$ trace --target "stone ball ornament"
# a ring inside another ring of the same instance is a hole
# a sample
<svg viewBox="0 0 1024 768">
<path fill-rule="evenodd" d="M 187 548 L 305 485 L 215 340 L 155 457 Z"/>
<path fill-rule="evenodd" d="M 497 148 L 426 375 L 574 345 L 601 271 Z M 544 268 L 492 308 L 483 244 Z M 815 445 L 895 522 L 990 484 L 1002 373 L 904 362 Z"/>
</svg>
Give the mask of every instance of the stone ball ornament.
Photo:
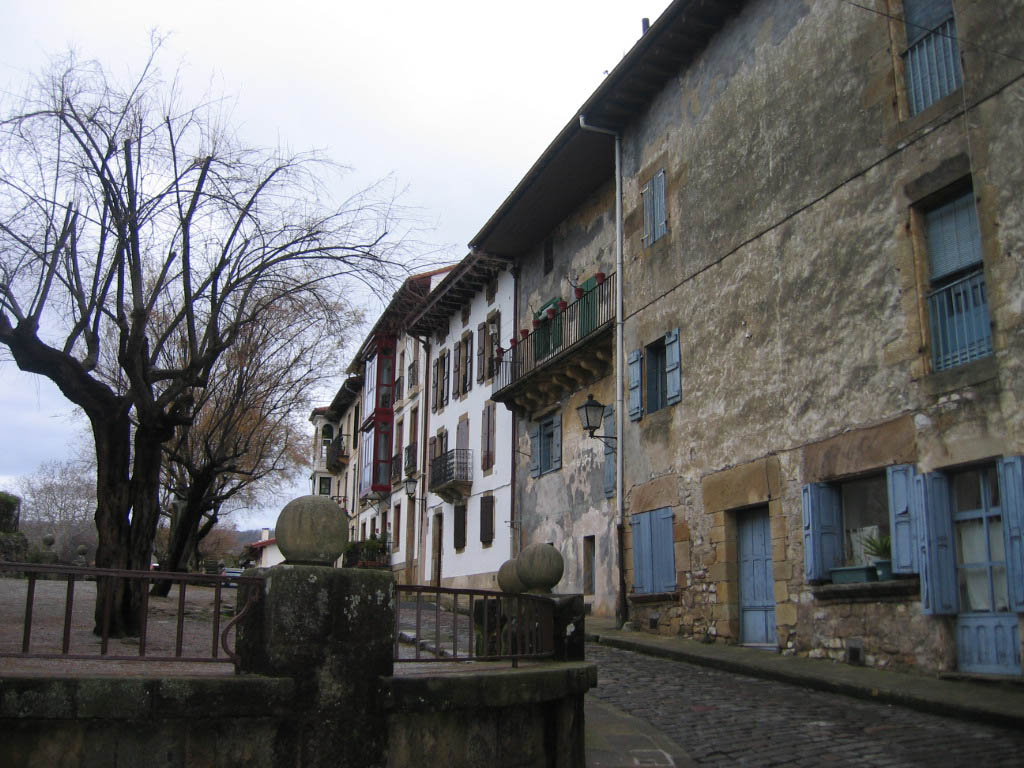
<svg viewBox="0 0 1024 768">
<path fill-rule="evenodd" d="M 276 522 L 276 537 L 278 545 L 288 564 L 320 565 L 331 566 L 343 553 L 348 540 L 347 526 L 337 504 L 325 495 L 307 495 L 291 500 L 282 510 Z"/>
<path fill-rule="evenodd" d="M 561 555 L 555 547 L 546 543 L 535 543 L 524 548 L 516 559 L 516 571 L 520 581 L 528 592 L 544 594 L 550 593 L 552 589 L 561 579 L 564 572 L 564 561 Z"/>
<path fill-rule="evenodd" d="M 52 547 L 56 540 L 54 534 L 50 533 L 45 533 L 41 538 L 42 543 L 48 548 Z"/>
<path fill-rule="evenodd" d="M 497 581 L 500 589 L 507 594 L 519 594 L 527 590 L 520 580 L 517 571 L 517 564 L 515 559 L 511 559 L 504 562 L 500 567 L 497 574 Z"/>
</svg>

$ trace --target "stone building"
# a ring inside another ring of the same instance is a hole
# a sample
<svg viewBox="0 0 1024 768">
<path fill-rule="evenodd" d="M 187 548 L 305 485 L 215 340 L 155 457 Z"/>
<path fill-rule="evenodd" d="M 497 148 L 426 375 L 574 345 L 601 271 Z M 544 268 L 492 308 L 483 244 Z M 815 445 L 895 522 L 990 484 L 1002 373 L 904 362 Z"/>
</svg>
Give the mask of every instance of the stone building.
<svg viewBox="0 0 1024 768">
<path fill-rule="evenodd" d="M 1020 616 L 1024 609 L 1024 491 L 1019 454 L 1024 453 L 1024 284 L 1024 222 L 1019 201 L 1024 184 L 1024 2 L 877 0 L 863 4 L 785 0 L 676 0 L 610 73 L 472 242 L 475 249 L 514 261 L 518 270 L 515 326 L 531 333 L 528 354 L 507 360 L 513 378 L 493 395 L 515 409 L 517 437 L 516 502 L 523 516 L 524 542 L 553 541 L 566 557 L 570 588 L 594 582 L 593 610 L 607 613 L 623 598 L 635 628 L 894 667 L 1020 675 Z M 621 285 L 621 347 L 603 329 L 557 343 L 557 319 L 568 339 L 567 293 L 599 271 Z M 605 496 L 606 448 L 584 437 L 575 411 L 589 393 L 616 410 L 621 481 Z M 554 462 L 549 432 L 560 425 L 560 462 Z M 871 556 L 889 546 L 892 576 Z M 623 548 L 617 551 L 615 529 L 621 513 Z"/>
</svg>

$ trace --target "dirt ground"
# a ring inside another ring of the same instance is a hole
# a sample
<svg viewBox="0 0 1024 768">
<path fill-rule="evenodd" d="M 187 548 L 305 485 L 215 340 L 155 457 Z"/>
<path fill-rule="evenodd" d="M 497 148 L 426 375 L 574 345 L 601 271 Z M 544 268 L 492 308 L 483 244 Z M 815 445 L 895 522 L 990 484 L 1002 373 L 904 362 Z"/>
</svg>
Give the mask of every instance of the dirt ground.
<svg viewBox="0 0 1024 768">
<path fill-rule="evenodd" d="M 0 675 L 70 674 L 75 675 L 150 675 L 159 674 L 210 675 L 233 674 L 234 668 L 218 644 L 220 662 L 199 663 L 155 660 L 175 658 L 178 586 L 173 586 L 167 598 L 150 596 L 146 635 L 145 662 L 139 660 L 140 638 L 112 638 L 108 641 L 107 656 L 131 656 L 134 660 L 116 661 L 101 659 L 101 639 L 92 633 L 96 594 L 94 582 L 75 581 L 69 653 L 95 656 L 97 660 L 39 659 L 0 657 Z M 68 586 L 64 581 L 38 580 L 36 584 L 32 613 L 30 653 L 60 653 L 64 630 Z M 187 584 L 185 588 L 185 604 L 181 656 L 210 657 L 213 644 L 214 588 Z M 0 578 L 0 654 L 21 652 L 28 579 Z M 221 589 L 221 631 L 234 615 L 237 589 Z M 229 648 L 234 646 L 233 629 L 229 636 Z"/>
</svg>

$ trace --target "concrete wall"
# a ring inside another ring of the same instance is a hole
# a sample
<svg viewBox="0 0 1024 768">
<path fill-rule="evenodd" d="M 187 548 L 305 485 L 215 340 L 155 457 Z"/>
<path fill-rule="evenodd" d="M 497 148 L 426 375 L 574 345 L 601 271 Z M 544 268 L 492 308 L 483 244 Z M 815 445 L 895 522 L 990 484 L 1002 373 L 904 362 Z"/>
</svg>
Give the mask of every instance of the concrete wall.
<svg viewBox="0 0 1024 768">
<path fill-rule="evenodd" d="M 621 444 L 627 458 L 625 485 L 630 512 L 672 506 L 679 595 L 656 604 L 635 601 L 631 613 L 638 627 L 738 640 L 735 511 L 756 503 L 769 505 L 779 647 L 789 652 L 842 656 L 849 636 L 863 637 L 869 661 L 947 670 L 953 658 L 947 620 L 921 617 L 915 596 L 820 600 L 804 579 L 800 488 L 808 482 L 846 477 L 909 461 L 922 471 L 1024 452 L 1022 242 L 1024 99 L 1020 62 L 962 45 L 966 86 L 914 118 L 907 118 L 900 60 L 902 29 L 885 16 L 842 3 L 760 0 L 748 3 L 630 127 L 624 139 L 626 246 L 626 353 L 678 326 L 682 352 L 682 402 L 628 425 Z M 996 354 L 950 371 L 931 372 L 926 306 L 927 264 L 918 201 L 965 177 L 972 177 L 982 232 L 985 275 Z M 1023 4 L 957 3 L 959 36 L 998 50 L 1022 50 Z M 669 233 L 651 248 L 643 248 L 641 185 L 662 167 L 666 172 Z M 627 580 L 632 584 L 632 548 L 627 536 Z"/>
</svg>

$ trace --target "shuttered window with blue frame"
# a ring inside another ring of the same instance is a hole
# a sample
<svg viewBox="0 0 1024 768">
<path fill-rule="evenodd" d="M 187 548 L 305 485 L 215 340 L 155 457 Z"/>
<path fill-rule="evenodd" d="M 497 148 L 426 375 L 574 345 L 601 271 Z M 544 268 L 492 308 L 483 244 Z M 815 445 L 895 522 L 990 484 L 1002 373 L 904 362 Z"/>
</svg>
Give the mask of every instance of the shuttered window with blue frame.
<svg viewBox="0 0 1024 768">
<path fill-rule="evenodd" d="M 633 588 L 635 593 L 668 593 L 676 590 L 676 575 L 674 563 L 673 523 L 674 517 L 671 507 L 663 507 L 658 509 L 633 515 L 630 521 L 632 536 L 633 558 Z"/>
<path fill-rule="evenodd" d="M 556 413 L 545 418 L 530 428 L 529 435 L 531 445 L 530 464 L 530 471 L 531 477 L 538 477 L 542 474 L 561 468 L 561 413 Z"/>
<path fill-rule="evenodd" d="M 907 93 L 911 114 L 915 115 L 945 96 L 962 87 L 962 81 L 956 24 L 951 0 L 903 0 L 907 47 L 904 55 Z"/>
<path fill-rule="evenodd" d="M 628 393 L 629 418 L 633 421 L 639 421 L 645 412 L 652 413 L 666 406 L 675 404 L 681 401 L 682 370 L 681 361 L 680 330 L 676 328 L 669 331 L 646 349 L 647 364 L 646 379 L 646 409 L 644 399 L 644 370 L 645 350 L 637 349 L 630 353 L 627 359 Z"/>
<path fill-rule="evenodd" d="M 932 290 L 928 298 L 933 366 L 936 371 L 959 365 L 992 353 L 992 336 L 982 262 L 981 238 L 973 190 L 968 189 L 956 197 L 924 211 L 924 217 Z"/>
<path fill-rule="evenodd" d="M 667 214 L 665 180 L 665 171 L 660 169 L 641 190 L 643 202 L 644 220 L 645 228 L 643 242 L 648 248 L 667 233 Z"/>
</svg>

